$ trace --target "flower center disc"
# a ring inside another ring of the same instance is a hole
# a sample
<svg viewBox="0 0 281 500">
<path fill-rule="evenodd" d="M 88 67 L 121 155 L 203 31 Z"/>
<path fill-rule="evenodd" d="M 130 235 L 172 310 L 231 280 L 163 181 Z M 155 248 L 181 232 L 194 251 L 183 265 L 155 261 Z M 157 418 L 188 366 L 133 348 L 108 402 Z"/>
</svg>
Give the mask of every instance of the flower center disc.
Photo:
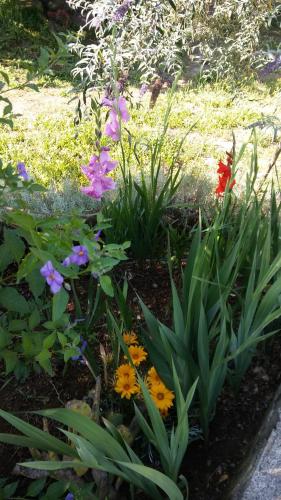
<svg viewBox="0 0 281 500">
<path fill-rule="evenodd" d="M 163 400 L 164 398 L 164 394 L 162 393 L 158 393 L 157 396 L 158 401 L 159 400 Z"/>
</svg>

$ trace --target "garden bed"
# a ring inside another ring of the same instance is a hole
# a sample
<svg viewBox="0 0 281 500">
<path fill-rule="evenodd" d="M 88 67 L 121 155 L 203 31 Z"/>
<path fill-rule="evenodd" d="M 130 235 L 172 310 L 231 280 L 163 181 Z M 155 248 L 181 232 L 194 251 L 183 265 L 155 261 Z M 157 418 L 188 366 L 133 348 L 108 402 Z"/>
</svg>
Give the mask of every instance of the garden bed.
<svg viewBox="0 0 281 500">
<path fill-rule="evenodd" d="M 214 500 L 225 498 L 238 477 L 241 467 L 261 426 L 263 419 L 281 379 L 280 369 L 281 355 L 281 337 L 277 336 L 266 344 L 261 346 L 252 364 L 245 377 L 239 392 L 236 396 L 227 385 L 223 391 L 217 405 L 216 415 L 210 426 L 210 436 L 208 444 L 202 440 L 196 440 L 189 445 L 182 467 L 182 472 L 188 480 L 191 500 Z M 93 380 L 90 373 L 86 367 L 76 362 L 70 362 L 64 375 L 60 365 L 55 370 L 57 374 L 52 378 L 45 374 L 29 377 L 25 382 L 20 384 L 13 379 L 2 379 L 0 388 L 1 408 L 14 413 L 46 408 L 62 407 L 68 400 L 87 398 L 88 393 L 93 389 Z M 170 285 L 167 265 L 159 262 L 152 263 L 145 262 L 142 267 L 138 267 L 133 263 L 129 263 L 124 266 L 130 285 L 129 302 L 135 310 L 136 317 L 141 315 L 135 297 L 136 291 L 148 306 L 163 320 L 167 321 L 170 301 Z M 15 464 L 29 457 L 29 453 L 21 448 L 14 449 L 0 444 L 0 476 L 6 477 L 10 475 Z M 39 424 L 39 420 L 27 413 L 23 417 L 28 421 Z M 8 432 L 9 426 L 1 420 L 1 432 Z M 190 418 L 192 428 L 192 414 Z"/>
</svg>

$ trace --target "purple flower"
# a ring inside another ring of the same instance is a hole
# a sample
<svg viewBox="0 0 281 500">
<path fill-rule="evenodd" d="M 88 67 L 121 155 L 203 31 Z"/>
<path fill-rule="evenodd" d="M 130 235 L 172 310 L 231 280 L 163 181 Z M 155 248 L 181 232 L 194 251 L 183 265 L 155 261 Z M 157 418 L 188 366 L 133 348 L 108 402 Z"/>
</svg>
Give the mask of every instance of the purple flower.
<svg viewBox="0 0 281 500">
<path fill-rule="evenodd" d="M 86 264 L 89 260 L 88 253 L 88 251 L 86 247 L 82 245 L 76 245 L 78 246 L 73 246 L 72 249 L 73 253 L 66 257 L 63 262 L 62 265 L 66 267 L 72 264 L 75 264 L 79 266 L 82 265 Z"/>
<path fill-rule="evenodd" d="M 105 131 L 105 135 L 112 138 L 115 141 L 119 141 L 121 133 L 120 120 L 124 122 L 128 121 L 130 117 L 127 108 L 127 103 L 124 97 L 121 96 L 116 99 L 112 100 L 106 97 L 103 97 L 102 104 L 110 108 L 109 119 L 106 125 Z"/>
<path fill-rule="evenodd" d="M 29 176 L 26 169 L 25 164 L 23 162 L 19 162 L 17 165 L 17 167 L 18 175 L 22 177 L 25 180 L 23 181 L 27 181 L 29 180 Z"/>
<path fill-rule="evenodd" d="M 79 349 L 79 354 L 75 356 L 72 356 L 71 360 L 72 359 L 74 361 L 82 361 L 83 359 L 83 354 L 88 345 L 87 341 L 82 338 L 84 337 L 80 337 L 80 339 L 82 343 L 81 347 Z"/>
<path fill-rule="evenodd" d="M 93 197 L 100 200 L 104 192 L 110 190 L 115 189 L 116 185 L 114 181 L 110 178 L 105 176 L 110 172 L 117 166 L 118 162 L 116 161 L 112 161 L 109 155 L 109 148 L 104 147 L 101 151 L 100 156 L 95 155 L 91 158 L 88 166 L 82 166 L 81 169 L 91 182 L 90 186 L 82 188 L 82 192 L 89 196 Z"/>
<path fill-rule="evenodd" d="M 65 498 L 65 500 L 75 500 L 75 497 L 74 496 L 71 492 L 67 494 Z"/>
<path fill-rule="evenodd" d="M 74 246 L 72 247 L 73 253 L 71 256 L 71 259 L 72 263 L 79 265 L 78 266 L 86 264 L 89 260 L 88 253 L 88 251 L 86 247 L 82 245 L 77 245 L 79 246 Z"/>
<path fill-rule="evenodd" d="M 117 21 L 121 21 L 129 10 L 130 4 L 132 0 L 124 0 L 120 6 L 117 9 L 113 17 L 114 20 Z"/>
<path fill-rule="evenodd" d="M 71 265 L 72 262 L 71 257 L 72 256 L 67 256 L 69 257 L 66 257 L 62 263 L 62 265 L 66 267 L 70 265 Z"/>
<path fill-rule="evenodd" d="M 81 189 L 83 193 L 90 197 L 92 197 L 100 201 L 102 196 L 105 191 L 114 190 L 116 187 L 116 183 L 110 178 L 103 176 L 98 176 L 94 178 L 92 178 L 92 181 L 90 185 L 86 187 Z"/>
<path fill-rule="evenodd" d="M 140 92 L 139 91 L 140 97 L 144 97 L 142 96 L 147 92 L 149 87 L 148 85 L 144 83 L 144 84 L 141 85 Z"/>
<path fill-rule="evenodd" d="M 265 77 L 270 74 L 279 69 L 280 69 L 281 65 L 281 55 L 276 55 L 274 59 L 265 65 L 263 69 L 260 72 L 260 76 Z"/>
<path fill-rule="evenodd" d="M 103 230 L 98 230 L 96 234 L 94 239 L 96 240 L 94 241 L 98 241 L 101 235 L 102 231 Z"/>
<path fill-rule="evenodd" d="M 59 292 L 62 286 L 64 279 L 59 272 L 55 270 L 51 261 L 47 261 L 46 263 L 40 270 L 41 275 L 45 278 L 47 283 L 50 287 L 52 293 L 55 294 Z"/>
</svg>

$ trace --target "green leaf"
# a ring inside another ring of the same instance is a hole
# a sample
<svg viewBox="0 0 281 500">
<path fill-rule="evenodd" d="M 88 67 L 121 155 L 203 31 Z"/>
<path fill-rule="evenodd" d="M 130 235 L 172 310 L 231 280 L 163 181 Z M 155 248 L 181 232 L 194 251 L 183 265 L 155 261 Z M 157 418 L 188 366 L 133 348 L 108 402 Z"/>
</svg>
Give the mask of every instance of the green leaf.
<svg viewBox="0 0 281 500">
<path fill-rule="evenodd" d="M 61 288 L 61 290 L 53 296 L 52 307 L 52 321 L 55 322 L 59 320 L 62 316 L 67 306 L 69 298 L 68 294 L 64 288 Z"/>
<path fill-rule="evenodd" d="M 67 349 L 65 349 L 64 354 L 64 362 L 66 363 L 73 357 L 79 355 L 79 350 L 77 348 L 73 347 Z"/>
<path fill-rule="evenodd" d="M 26 496 L 33 497 L 37 497 L 41 492 L 44 488 L 46 483 L 47 478 L 39 478 L 41 479 L 34 480 L 29 486 L 26 493 Z"/>
<path fill-rule="evenodd" d="M 59 332 L 57 332 L 58 339 L 62 347 L 63 347 L 67 344 L 67 340 L 68 341 L 66 336 L 63 334 Z"/>
<path fill-rule="evenodd" d="M 106 294 L 107 295 L 111 297 L 114 297 L 114 291 L 110 277 L 106 275 L 102 275 L 100 278 L 100 284 L 103 290 Z"/>
<path fill-rule="evenodd" d="M 46 349 L 50 349 L 54 344 L 56 340 L 57 336 L 56 332 L 53 332 L 53 333 L 49 335 L 44 339 L 43 344 L 44 348 Z"/>
<path fill-rule="evenodd" d="M 0 328 L 0 351 L 4 348 L 9 344 L 11 340 L 11 336 L 8 331 L 7 331 L 1 327 Z"/>
<path fill-rule="evenodd" d="M 11 320 L 9 323 L 9 330 L 10 332 L 14 332 L 26 330 L 27 326 L 27 322 L 24 320 Z"/>
<path fill-rule="evenodd" d="M 56 481 L 49 486 L 46 493 L 49 497 L 53 499 L 57 499 L 61 497 L 65 492 L 67 489 L 67 483 L 63 481 Z"/>
<path fill-rule="evenodd" d="M 9 229 L 5 228 L 4 231 L 4 240 L 7 246 L 9 254 L 12 255 L 14 260 L 19 263 L 23 256 L 25 252 L 25 246 L 23 241 L 19 236 L 16 230 Z"/>
<path fill-rule="evenodd" d="M 3 489 L 4 498 L 6 499 L 10 499 L 15 493 L 17 489 L 19 482 L 20 481 L 16 481 L 16 482 L 11 483 L 5 486 Z"/>
<path fill-rule="evenodd" d="M 181 492 L 177 486 L 175 482 L 165 475 L 157 470 L 148 467 L 143 465 L 135 464 L 124 462 L 116 462 L 124 467 L 129 469 L 152 481 L 155 484 L 163 490 L 169 499 L 178 500 L 185 500 Z"/>
<path fill-rule="evenodd" d="M 29 307 L 28 303 L 23 296 L 19 294 L 19 293 L 15 288 L 9 287 L 5 287 L 0 290 L 0 305 L 6 309 L 10 311 L 16 312 L 21 314 L 25 314 L 29 312 Z"/>
<path fill-rule="evenodd" d="M 45 288 L 45 281 L 43 277 L 41 275 L 39 271 L 40 266 L 36 265 L 36 266 L 26 277 L 26 281 L 28 282 L 29 286 L 30 289 L 34 297 L 37 298 L 42 294 Z"/>
<path fill-rule="evenodd" d="M 0 74 L 4 80 L 7 85 L 9 85 L 10 82 L 8 74 L 2 70 L 0 70 Z"/>
<path fill-rule="evenodd" d="M 2 272 L 12 263 L 14 259 L 12 254 L 9 251 L 9 249 L 7 243 L 2 243 L 4 244 L 0 245 L 0 272 Z"/>
<path fill-rule="evenodd" d="M 53 374 L 52 366 L 50 361 L 51 355 L 51 354 L 48 350 L 44 349 L 35 358 L 43 369 L 52 376 Z"/>
<path fill-rule="evenodd" d="M 1 354 L 2 358 L 4 359 L 6 371 L 6 375 L 12 372 L 15 368 L 17 364 L 18 360 L 17 353 L 12 351 L 6 350 L 4 350 Z"/>
<path fill-rule="evenodd" d="M 39 92 L 39 88 L 36 84 L 32 83 L 28 83 L 24 85 L 26 86 L 24 87 L 27 87 L 37 92 Z"/>
<path fill-rule="evenodd" d="M 29 318 L 28 322 L 29 324 L 29 328 L 32 330 L 37 327 L 40 323 L 40 313 L 38 309 L 39 308 L 35 308 Z"/>
<path fill-rule="evenodd" d="M 78 454 L 73 448 L 51 435 L 47 432 L 41 430 L 32 425 L 27 423 L 15 416 L 7 412 L 0 410 L 0 417 L 1 417 L 13 426 L 20 432 L 30 439 L 31 439 L 33 443 L 33 447 L 41 450 L 50 451 L 60 454 L 78 458 Z M 21 439 L 21 436 L 18 437 Z"/>
</svg>

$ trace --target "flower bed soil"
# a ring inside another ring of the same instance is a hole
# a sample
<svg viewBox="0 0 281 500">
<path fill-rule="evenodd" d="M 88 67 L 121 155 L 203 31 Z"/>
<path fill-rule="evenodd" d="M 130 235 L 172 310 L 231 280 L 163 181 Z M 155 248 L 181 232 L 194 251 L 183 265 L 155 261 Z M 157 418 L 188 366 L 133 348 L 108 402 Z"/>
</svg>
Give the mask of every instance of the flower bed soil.
<svg viewBox="0 0 281 500">
<path fill-rule="evenodd" d="M 234 394 L 229 387 L 225 388 L 218 402 L 216 415 L 210 427 L 210 438 L 208 443 L 200 440 L 191 443 L 182 467 L 182 472 L 188 480 L 191 500 L 217 500 L 226 499 L 230 487 L 237 476 L 245 458 L 250 449 L 281 379 L 280 367 L 281 357 L 281 335 L 276 335 L 273 339 L 260 347 L 252 365 L 246 375 L 238 395 Z M 85 366 L 73 363 L 63 376 L 60 366 L 56 370 L 56 375 L 52 378 L 44 374 L 29 377 L 23 384 L 0 375 L 0 408 L 13 412 L 26 412 L 32 410 L 62 406 L 66 402 L 72 399 L 83 399 L 93 387 L 92 377 Z M 135 311 L 136 315 L 140 315 L 134 291 L 138 292 L 148 306 L 164 321 L 168 316 L 170 297 L 169 277 L 166 266 L 160 263 L 151 264 L 147 263 L 140 269 L 128 263 L 126 268 L 131 290 L 130 301 Z M 14 465 L 29 457 L 28 451 L 22 449 L 0 444 L 0 477 L 10 476 Z M 35 424 L 38 418 L 30 414 L 24 413 L 20 416 Z M 9 431 L 9 425 L 0 420 L 0 433 Z M 145 498 L 142 494 L 139 498 Z"/>
</svg>

